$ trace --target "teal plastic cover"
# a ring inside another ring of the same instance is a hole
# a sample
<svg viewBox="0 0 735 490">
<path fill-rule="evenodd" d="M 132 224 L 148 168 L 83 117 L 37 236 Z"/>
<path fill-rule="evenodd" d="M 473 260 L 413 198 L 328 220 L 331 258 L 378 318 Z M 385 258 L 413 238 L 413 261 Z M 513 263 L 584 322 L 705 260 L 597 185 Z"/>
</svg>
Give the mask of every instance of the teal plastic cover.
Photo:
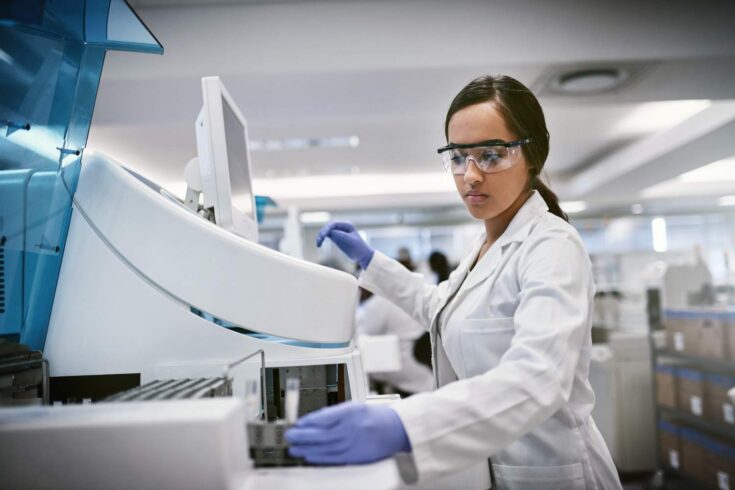
<svg viewBox="0 0 735 490">
<path fill-rule="evenodd" d="M 124 0 L 7 0 L 0 3 L 0 336 L 21 342 L 37 350 L 43 350 L 72 210 L 72 201 L 89 130 L 106 51 L 112 49 L 163 54 L 163 48 Z"/>
</svg>

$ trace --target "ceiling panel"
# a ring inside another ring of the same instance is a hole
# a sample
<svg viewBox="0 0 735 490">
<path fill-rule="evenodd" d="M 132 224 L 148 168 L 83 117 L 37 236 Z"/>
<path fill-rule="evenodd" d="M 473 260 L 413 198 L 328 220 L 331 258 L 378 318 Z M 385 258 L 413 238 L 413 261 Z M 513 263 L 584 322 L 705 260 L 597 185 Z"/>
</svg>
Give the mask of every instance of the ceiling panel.
<svg viewBox="0 0 735 490">
<path fill-rule="evenodd" d="M 163 57 L 108 53 L 88 145 L 106 152 L 158 182 L 180 182 L 184 164 L 196 154 L 193 126 L 201 104 L 200 77 L 219 74 L 246 116 L 252 139 L 311 138 L 358 135 L 361 145 L 355 149 L 327 149 L 253 153 L 254 175 L 260 178 L 358 174 L 396 174 L 440 171 L 435 149 L 443 143 L 443 116 L 452 97 L 467 81 L 480 74 L 509 73 L 540 92 L 551 136 L 551 150 L 546 170 L 564 195 L 564 183 L 610 158 L 616 152 L 678 123 L 676 116 L 649 127 L 634 122 L 652 101 L 735 98 L 735 24 L 730 22 L 735 6 L 732 2 L 711 2 L 692 19 L 689 2 L 669 1 L 665 12 L 643 2 L 635 9 L 622 9 L 606 2 L 550 1 L 439 2 L 429 1 L 373 2 L 139 0 L 130 2 L 166 47 Z M 561 96 L 548 93 L 541 86 L 551 74 L 565 69 L 617 65 L 641 66 L 639 75 L 621 90 L 591 96 Z M 623 177 L 605 190 L 608 197 L 629 187 Z"/>
</svg>

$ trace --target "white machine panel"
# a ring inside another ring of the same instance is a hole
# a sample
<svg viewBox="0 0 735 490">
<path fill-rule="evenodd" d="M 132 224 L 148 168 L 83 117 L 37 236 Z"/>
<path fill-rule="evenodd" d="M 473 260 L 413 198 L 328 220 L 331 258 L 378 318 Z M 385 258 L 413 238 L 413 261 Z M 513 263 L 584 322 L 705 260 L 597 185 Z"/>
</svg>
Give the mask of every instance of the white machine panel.
<svg viewBox="0 0 735 490">
<path fill-rule="evenodd" d="M 116 163 L 102 154 L 85 154 L 75 200 L 75 211 L 82 211 L 93 227 L 124 260 L 163 290 L 183 302 L 241 327 L 282 337 L 312 342 L 329 343 L 349 343 L 354 331 L 353 318 L 357 297 L 356 279 L 345 273 L 293 258 L 248 241 L 217 227 L 158 194 L 128 173 Z M 67 249 L 61 274 L 74 274 L 66 268 L 68 255 L 76 253 L 74 249 Z M 78 290 L 66 294 L 86 294 Z"/>
<path fill-rule="evenodd" d="M 3 488 L 46 489 L 177 489 L 235 489 L 251 467 L 245 433 L 245 418 L 241 400 L 220 398 L 207 400 L 124 403 L 7 409 L 0 409 L 0 438 L 7 449 L 0 460 L 0 480 L 12 486 Z"/>
<path fill-rule="evenodd" d="M 244 403 L 240 400 L 229 398 L 216 398 L 208 400 L 108 403 L 51 407 L 0 409 L 0 439 L 5 450 L 0 465 L 0 487 L 31 490 L 88 489 L 185 490 L 190 489 L 235 490 L 291 489 L 310 490 L 352 489 L 357 490 L 404 490 L 396 462 L 391 459 L 368 465 L 352 466 L 255 469 L 250 461 L 245 425 Z"/>
</svg>

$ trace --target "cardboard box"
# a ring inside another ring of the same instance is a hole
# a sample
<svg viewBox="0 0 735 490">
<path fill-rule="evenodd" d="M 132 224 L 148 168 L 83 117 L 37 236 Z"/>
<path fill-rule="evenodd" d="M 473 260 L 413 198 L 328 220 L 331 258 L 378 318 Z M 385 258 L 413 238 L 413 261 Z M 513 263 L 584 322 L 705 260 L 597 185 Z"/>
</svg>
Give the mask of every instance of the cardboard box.
<svg viewBox="0 0 735 490">
<path fill-rule="evenodd" d="M 701 353 L 702 330 L 705 319 L 709 316 L 706 312 L 699 310 L 691 310 L 686 312 L 682 328 L 682 332 L 684 340 L 684 345 L 683 352 L 688 355 L 699 356 Z"/>
<path fill-rule="evenodd" d="M 685 311 L 667 309 L 664 312 L 663 319 L 663 323 L 666 334 L 666 348 L 670 351 L 683 352 L 685 345 L 683 331 Z"/>
<path fill-rule="evenodd" d="M 723 311 L 720 314 L 720 318 L 723 328 L 725 339 L 727 359 L 735 361 L 735 310 L 729 309 L 731 310 Z"/>
<path fill-rule="evenodd" d="M 704 374 L 699 371 L 693 369 L 677 368 L 676 371 L 678 395 L 677 400 L 679 410 L 700 417 L 704 416 Z"/>
<path fill-rule="evenodd" d="M 667 349 L 671 351 L 683 353 L 696 356 L 700 355 L 700 341 L 703 319 L 703 312 L 698 310 L 669 310 L 664 311 L 664 324 L 667 334 Z"/>
<path fill-rule="evenodd" d="M 709 453 L 707 447 L 712 440 L 695 430 L 690 428 L 680 428 L 681 463 L 682 471 L 687 474 L 701 481 L 707 481 L 709 477 L 707 460 Z"/>
<path fill-rule="evenodd" d="M 680 428 L 678 425 L 662 420 L 659 423 L 659 445 L 660 453 L 659 457 L 661 462 L 665 467 L 672 468 L 676 470 L 681 470 L 681 465 Z"/>
<path fill-rule="evenodd" d="M 706 374 L 705 408 L 704 412 L 707 419 L 720 423 L 735 425 L 735 407 L 727 394 L 730 389 L 735 386 L 735 377 L 716 374 Z"/>
<path fill-rule="evenodd" d="M 706 446 L 706 459 L 705 466 L 706 476 L 705 483 L 711 488 L 723 490 L 735 490 L 735 448 L 730 445 L 714 441 L 710 441 Z"/>
<path fill-rule="evenodd" d="M 728 352 L 725 331 L 726 329 L 723 320 L 723 315 L 717 311 L 710 311 L 703 314 L 700 328 L 699 351 L 700 356 L 714 359 L 723 360 L 727 358 Z"/>
<path fill-rule="evenodd" d="M 658 365 L 656 367 L 656 383 L 657 403 L 661 406 L 673 409 L 677 409 L 677 387 L 676 368 L 672 366 Z"/>
</svg>

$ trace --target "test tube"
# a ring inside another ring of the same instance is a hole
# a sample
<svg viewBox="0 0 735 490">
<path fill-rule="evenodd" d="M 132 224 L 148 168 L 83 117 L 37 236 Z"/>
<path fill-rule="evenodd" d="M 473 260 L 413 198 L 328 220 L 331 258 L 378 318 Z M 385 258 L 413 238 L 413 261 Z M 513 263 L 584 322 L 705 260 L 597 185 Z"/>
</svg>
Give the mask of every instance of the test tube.
<svg viewBox="0 0 735 490">
<path fill-rule="evenodd" d="M 291 377 L 286 379 L 285 408 L 285 419 L 288 424 L 294 424 L 298 418 L 300 391 L 300 378 Z"/>
</svg>

